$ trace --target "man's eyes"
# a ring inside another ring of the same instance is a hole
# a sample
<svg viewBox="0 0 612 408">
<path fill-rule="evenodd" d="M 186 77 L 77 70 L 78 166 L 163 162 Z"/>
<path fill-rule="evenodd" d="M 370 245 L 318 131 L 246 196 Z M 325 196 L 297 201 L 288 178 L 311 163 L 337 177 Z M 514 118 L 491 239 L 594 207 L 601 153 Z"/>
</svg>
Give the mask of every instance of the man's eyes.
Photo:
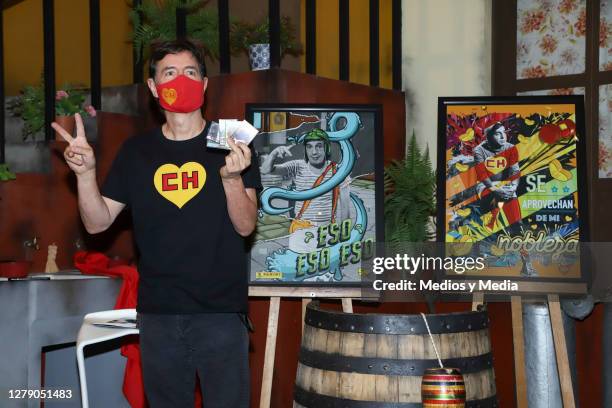
<svg viewBox="0 0 612 408">
<path fill-rule="evenodd" d="M 167 70 L 163 72 L 164 77 L 169 77 L 178 75 L 177 74 L 177 70 L 173 69 L 169 70 Z M 197 71 L 193 69 L 189 69 L 189 70 L 184 71 L 184 74 L 191 77 L 196 77 L 197 75 Z"/>
</svg>

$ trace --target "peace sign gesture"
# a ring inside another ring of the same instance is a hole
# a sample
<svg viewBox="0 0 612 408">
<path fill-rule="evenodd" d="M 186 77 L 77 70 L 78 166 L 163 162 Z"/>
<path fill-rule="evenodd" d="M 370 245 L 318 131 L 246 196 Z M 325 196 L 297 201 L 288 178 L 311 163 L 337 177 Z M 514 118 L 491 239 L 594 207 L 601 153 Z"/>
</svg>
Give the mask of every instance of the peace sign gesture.
<svg viewBox="0 0 612 408">
<path fill-rule="evenodd" d="M 95 157 L 93 151 L 86 138 L 83 122 L 80 114 L 76 113 L 75 116 L 77 133 L 74 139 L 65 129 L 55 122 L 50 125 L 64 138 L 68 145 L 64 152 L 64 157 L 68 165 L 77 175 L 81 175 L 91 171 L 95 170 Z"/>
</svg>

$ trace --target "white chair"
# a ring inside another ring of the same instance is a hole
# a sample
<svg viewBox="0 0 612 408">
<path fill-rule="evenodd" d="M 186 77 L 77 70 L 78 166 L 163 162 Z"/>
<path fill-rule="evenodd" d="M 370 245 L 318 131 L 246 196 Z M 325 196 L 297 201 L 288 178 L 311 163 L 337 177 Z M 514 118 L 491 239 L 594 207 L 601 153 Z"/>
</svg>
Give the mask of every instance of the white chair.
<svg viewBox="0 0 612 408">
<path fill-rule="evenodd" d="M 76 346 L 77 360 L 80 381 L 82 408 L 89 408 L 86 375 L 83 348 L 88 345 L 107 341 L 125 336 L 139 333 L 139 330 L 133 325 L 125 325 L 126 327 L 121 327 L 101 326 L 110 321 L 120 319 L 136 319 L 136 309 L 117 309 L 92 313 L 85 315 L 83 322 L 78 334 Z"/>
</svg>

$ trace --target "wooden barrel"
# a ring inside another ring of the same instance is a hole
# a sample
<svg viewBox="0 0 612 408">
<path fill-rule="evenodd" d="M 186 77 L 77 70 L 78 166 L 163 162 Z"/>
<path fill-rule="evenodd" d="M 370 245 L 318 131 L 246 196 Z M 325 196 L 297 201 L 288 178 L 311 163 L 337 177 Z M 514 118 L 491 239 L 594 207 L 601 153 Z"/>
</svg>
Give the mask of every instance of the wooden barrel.
<svg viewBox="0 0 612 408">
<path fill-rule="evenodd" d="M 426 369 L 440 367 L 422 317 L 417 315 L 346 314 L 341 312 L 320 309 L 315 302 L 311 302 L 307 309 L 296 380 L 294 408 L 421 408 L 421 380 Z M 444 365 L 459 369 L 464 376 L 466 391 L 466 408 L 487 408 L 498 407 L 488 328 L 488 318 L 485 311 L 474 312 L 427 315 L 429 326 Z"/>
</svg>

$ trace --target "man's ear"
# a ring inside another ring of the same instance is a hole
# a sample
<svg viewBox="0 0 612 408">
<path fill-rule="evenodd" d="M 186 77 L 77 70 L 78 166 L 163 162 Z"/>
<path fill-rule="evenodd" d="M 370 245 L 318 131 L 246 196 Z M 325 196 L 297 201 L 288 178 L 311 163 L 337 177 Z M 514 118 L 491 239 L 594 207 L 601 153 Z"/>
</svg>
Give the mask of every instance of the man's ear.
<svg viewBox="0 0 612 408">
<path fill-rule="evenodd" d="M 154 80 L 152 78 L 148 78 L 147 80 L 147 84 L 151 92 L 155 98 L 159 98 Z"/>
<path fill-rule="evenodd" d="M 203 81 L 203 93 L 205 93 L 207 89 L 208 81 L 208 77 L 204 77 L 202 81 Z"/>
</svg>

